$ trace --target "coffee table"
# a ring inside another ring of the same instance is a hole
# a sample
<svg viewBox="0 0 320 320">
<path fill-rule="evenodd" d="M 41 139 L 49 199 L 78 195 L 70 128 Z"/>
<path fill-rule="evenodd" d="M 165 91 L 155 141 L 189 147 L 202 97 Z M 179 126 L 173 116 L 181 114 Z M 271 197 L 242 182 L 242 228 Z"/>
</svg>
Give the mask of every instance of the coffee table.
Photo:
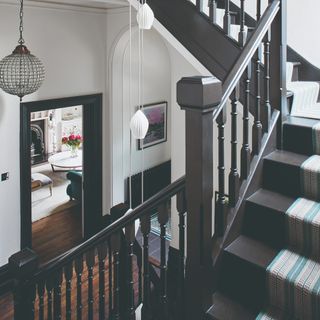
<svg viewBox="0 0 320 320">
<path fill-rule="evenodd" d="M 82 170 L 82 161 L 83 159 L 82 154 L 82 150 L 78 150 L 78 155 L 75 157 L 71 157 L 71 153 L 70 151 L 60 152 L 53 155 L 48 158 L 48 161 L 52 168 L 52 172 L 60 171 L 64 172 L 63 171 L 78 170 L 78 171 Z M 58 168 L 60 170 L 55 170 Z"/>
</svg>

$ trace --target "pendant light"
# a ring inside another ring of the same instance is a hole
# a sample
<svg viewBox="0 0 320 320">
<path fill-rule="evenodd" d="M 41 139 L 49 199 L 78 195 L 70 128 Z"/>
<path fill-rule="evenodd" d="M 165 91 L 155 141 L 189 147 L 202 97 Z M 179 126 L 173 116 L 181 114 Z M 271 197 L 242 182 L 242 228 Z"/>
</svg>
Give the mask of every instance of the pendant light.
<svg viewBox="0 0 320 320">
<path fill-rule="evenodd" d="M 4 58 L 0 63 L 0 88 L 10 94 L 20 97 L 20 101 L 26 95 L 30 94 L 38 90 L 44 81 L 45 72 L 44 67 L 40 60 L 36 56 L 32 55 L 28 49 L 24 44 L 25 42 L 23 38 L 23 0 L 20 0 L 20 25 L 19 29 L 20 37 L 18 42 L 19 44 L 14 50 L 12 54 Z"/>
<path fill-rule="evenodd" d="M 134 138 L 137 139 L 144 139 L 148 131 L 149 127 L 149 122 L 147 118 L 143 112 L 139 109 L 134 115 L 131 120 L 130 122 L 130 126 L 131 132 Z"/>
<path fill-rule="evenodd" d="M 149 5 L 145 2 L 140 7 L 137 14 L 137 20 L 139 27 L 139 29 L 144 29 L 146 30 L 151 29 L 152 26 L 154 21 L 154 14 L 152 10 Z"/>
</svg>

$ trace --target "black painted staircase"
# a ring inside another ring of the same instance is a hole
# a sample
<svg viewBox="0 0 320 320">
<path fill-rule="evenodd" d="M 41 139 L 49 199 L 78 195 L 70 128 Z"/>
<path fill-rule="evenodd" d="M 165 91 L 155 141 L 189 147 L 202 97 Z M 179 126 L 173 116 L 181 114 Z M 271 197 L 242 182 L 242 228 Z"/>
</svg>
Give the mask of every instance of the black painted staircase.
<svg viewBox="0 0 320 320">
<path fill-rule="evenodd" d="M 288 248 L 309 259 L 319 262 L 319 258 L 310 256 L 305 252 L 301 252 L 289 243 L 287 235 L 287 229 L 288 217 L 286 213 L 298 197 L 303 197 L 301 166 L 309 157 L 315 153 L 313 149 L 313 141 L 314 137 L 313 126 L 320 121 L 308 119 L 290 117 L 284 124 L 284 150 L 276 150 L 264 158 L 263 167 L 263 187 L 246 200 L 245 207 L 245 212 L 242 229 L 242 234 L 224 249 L 219 284 L 219 290 L 213 296 L 213 305 L 207 313 L 207 319 L 226 320 L 256 319 L 260 311 L 268 306 L 268 293 L 267 268 L 276 257 L 280 250 Z M 295 314 L 293 310 L 282 310 L 279 305 L 273 308 L 279 308 L 270 319 L 319 319 L 318 311 L 306 318 L 302 318 Z M 320 300 L 320 294 L 316 291 L 316 299 Z M 306 295 L 311 294 L 308 290 L 304 288 Z M 305 282 L 309 275 L 306 270 Z M 296 286 L 293 282 L 287 281 L 292 286 Z"/>
</svg>

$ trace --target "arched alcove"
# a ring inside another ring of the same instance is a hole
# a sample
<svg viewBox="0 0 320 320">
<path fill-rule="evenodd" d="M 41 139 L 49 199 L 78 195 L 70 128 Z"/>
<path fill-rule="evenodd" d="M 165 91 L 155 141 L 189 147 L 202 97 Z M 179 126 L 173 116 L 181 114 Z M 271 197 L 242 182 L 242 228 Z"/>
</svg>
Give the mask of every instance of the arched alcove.
<svg viewBox="0 0 320 320">
<path fill-rule="evenodd" d="M 137 109 L 139 104 L 138 93 L 138 64 L 139 60 L 138 47 L 138 29 L 133 27 L 132 34 L 132 86 L 131 104 L 129 97 L 129 72 L 130 60 L 129 39 L 130 33 L 128 29 L 121 32 L 113 47 L 112 57 L 110 61 L 110 92 L 111 132 L 111 153 L 112 163 L 111 167 L 112 175 L 111 181 L 112 189 L 112 198 L 111 205 L 114 205 L 125 200 L 125 179 L 129 176 L 130 168 L 130 136 L 129 125 L 131 117 Z M 143 104 L 149 104 L 164 101 L 168 101 L 168 125 L 167 142 L 145 149 L 144 154 L 144 169 L 150 168 L 171 159 L 171 76 L 170 57 L 165 42 L 155 30 L 144 31 L 143 69 L 144 73 L 142 89 L 143 95 Z M 132 149 L 132 174 L 142 171 L 142 152 L 138 150 L 136 140 Z"/>
</svg>

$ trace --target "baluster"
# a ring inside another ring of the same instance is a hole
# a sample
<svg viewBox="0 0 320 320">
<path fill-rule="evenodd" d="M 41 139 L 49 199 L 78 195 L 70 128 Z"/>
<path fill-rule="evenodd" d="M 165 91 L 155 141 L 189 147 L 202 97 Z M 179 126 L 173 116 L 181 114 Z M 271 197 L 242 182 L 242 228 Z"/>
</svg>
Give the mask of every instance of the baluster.
<svg viewBox="0 0 320 320">
<path fill-rule="evenodd" d="M 107 254 L 107 243 L 103 243 L 97 247 L 98 251 L 99 269 L 99 318 L 100 320 L 104 320 L 105 318 L 105 262 Z"/>
<path fill-rule="evenodd" d="M 224 24 L 224 30 L 227 35 L 230 36 L 230 28 L 231 22 L 230 5 L 230 0 L 225 0 L 225 7 Z"/>
<path fill-rule="evenodd" d="M 231 102 L 232 106 L 232 110 L 231 115 L 232 119 L 231 137 L 231 167 L 229 177 L 229 196 L 230 204 L 233 208 L 237 202 L 239 197 L 240 179 L 237 167 L 237 117 L 238 113 L 237 112 L 237 108 L 239 96 L 239 86 L 238 84 L 233 93 Z"/>
<path fill-rule="evenodd" d="M 39 305 L 39 320 L 44 320 L 44 299 L 45 289 L 45 285 L 43 281 L 42 281 L 38 284 L 37 289 L 38 289 Z"/>
<path fill-rule="evenodd" d="M 94 249 L 91 249 L 86 255 L 86 262 L 88 273 L 88 298 L 87 296 L 88 302 L 88 319 L 91 320 L 93 319 L 93 302 L 94 304 L 93 295 L 93 270 L 95 262 L 95 253 Z"/>
<path fill-rule="evenodd" d="M 187 208 L 186 207 L 186 194 L 185 189 L 177 194 L 177 203 L 176 207 L 179 214 L 179 269 L 178 292 L 178 313 L 181 319 L 185 318 L 184 298 L 185 266 L 185 244 L 186 228 L 185 221 Z"/>
<path fill-rule="evenodd" d="M 113 318 L 111 319 L 118 320 L 120 319 L 120 257 L 121 239 L 120 235 L 117 231 L 111 238 L 111 245 L 113 253 L 114 276 L 114 301 Z"/>
<path fill-rule="evenodd" d="M 160 305 L 161 319 L 168 319 L 169 315 L 168 314 L 167 287 L 167 259 L 166 236 L 166 229 L 169 218 L 168 207 L 167 201 L 158 207 L 158 220 L 160 227 Z"/>
<path fill-rule="evenodd" d="M 108 262 L 109 286 L 109 317 L 110 319 L 113 313 L 113 268 L 112 249 L 111 242 L 109 239 L 108 244 Z"/>
<path fill-rule="evenodd" d="M 249 63 L 246 73 L 245 86 L 245 99 L 243 107 L 243 143 L 241 151 L 241 179 L 245 180 L 246 179 L 247 179 L 250 172 L 251 152 L 249 144 L 249 120 L 250 100 L 250 96 L 251 74 L 251 63 Z"/>
<path fill-rule="evenodd" d="M 203 6 L 203 0 L 196 0 L 196 8 L 201 12 L 202 12 Z"/>
<path fill-rule="evenodd" d="M 151 230 L 151 225 L 150 216 L 146 216 L 141 219 L 141 230 L 143 237 L 143 298 L 142 315 L 142 319 L 145 320 L 151 320 L 152 318 L 151 312 L 150 289 L 150 282 L 149 259 L 149 234 Z"/>
<path fill-rule="evenodd" d="M 245 25 L 245 0 L 240 0 L 240 8 L 241 6 L 240 15 L 240 27 L 239 38 L 239 42 L 240 46 L 244 46 L 246 40 Z"/>
<path fill-rule="evenodd" d="M 264 81 L 265 87 L 264 85 L 265 106 L 266 117 L 265 122 L 266 120 L 265 126 L 264 126 L 267 133 L 269 130 L 270 122 L 271 118 L 271 114 L 270 93 L 270 48 L 271 34 L 270 30 L 269 30 L 266 35 L 264 43 L 264 70 L 265 76 Z"/>
<path fill-rule="evenodd" d="M 226 225 L 226 208 L 225 185 L 225 135 L 224 135 L 226 119 L 226 107 L 224 107 L 218 117 L 216 121 L 218 125 L 218 185 L 218 198 L 216 203 L 215 226 L 215 236 L 219 237 L 223 236 Z"/>
<path fill-rule="evenodd" d="M 83 309 L 82 300 L 82 282 L 83 264 L 83 256 L 81 256 L 77 258 L 75 262 L 75 268 L 77 279 L 77 320 L 81 320 L 82 318 L 82 307 Z"/>
<path fill-rule="evenodd" d="M 139 304 L 142 303 L 143 297 L 143 293 L 142 295 L 143 289 L 142 281 L 143 283 L 142 275 L 142 271 L 143 267 L 142 262 L 143 262 L 142 255 L 140 260 L 137 256 L 138 273 L 138 287 L 139 295 L 138 300 Z"/>
<path fill-rule="evenodd" d="M 257 12 L 256 16 L 257 18 L 257 22 L 260 20 L 261 16 L 261 0 L 257 0 Z"/>
<path fill-rule="evenodd" d="M 48 320 L 52 320 L 53 318 L 53 286 L 52 279 L 47 279 L 46 283 L 47 297 L 47 318 Z"/>
<path fill-rule="evenodd" d="M 210 21 L 214 23 L 215 25 L 217 21 L 216 22 L 217 18 L 216 16 L 217 10 L 217 0 L 208 0 L 209 14 Z"/>
<path fill-rule="evenodd" d="M 55 320 L 59 320 L 62 318 L 61 311 L 61 289 L 62 277 L 62 273 L 63 272 L 59 271 L 55 274 L 54 279 L 54 318 Z"/>
<path fill-rule="evenodd" d="M 134 291 L 133 270 L 133 260 L 134 252 L 135 230 L 135 225 L 136 224 L 132 223 L 128 225 L 127 225 L 125 229 L 125 237 L 127 245 L 128 251 L 128 264 L 127 268 L 128 272 L 127 276 L 128 298 L 128 306 L 127 310 L 128 316 L 128 320 L 135 320 L 135 302 Z"/>
<path fill-rule="evenodd" d="M 71 263 L 64 268 L 65 279 L 66 283 L 66 320 L 71 320 L 72 312 L 71 298 L 72 288 L 73 267 L 73 264 Z"/>
<path fill-rule="evenodd" d="M 255 109 L 255 115 L 252 134 L 252 138 L 253 154 L 259 154 L 261 147 L 262 132 L 261 113 L 261 70 L 260 66 L 261 60 L 260 48 L 259 48 L 255 56 L 255 91 L 256 96 Z"/>
</svg>

